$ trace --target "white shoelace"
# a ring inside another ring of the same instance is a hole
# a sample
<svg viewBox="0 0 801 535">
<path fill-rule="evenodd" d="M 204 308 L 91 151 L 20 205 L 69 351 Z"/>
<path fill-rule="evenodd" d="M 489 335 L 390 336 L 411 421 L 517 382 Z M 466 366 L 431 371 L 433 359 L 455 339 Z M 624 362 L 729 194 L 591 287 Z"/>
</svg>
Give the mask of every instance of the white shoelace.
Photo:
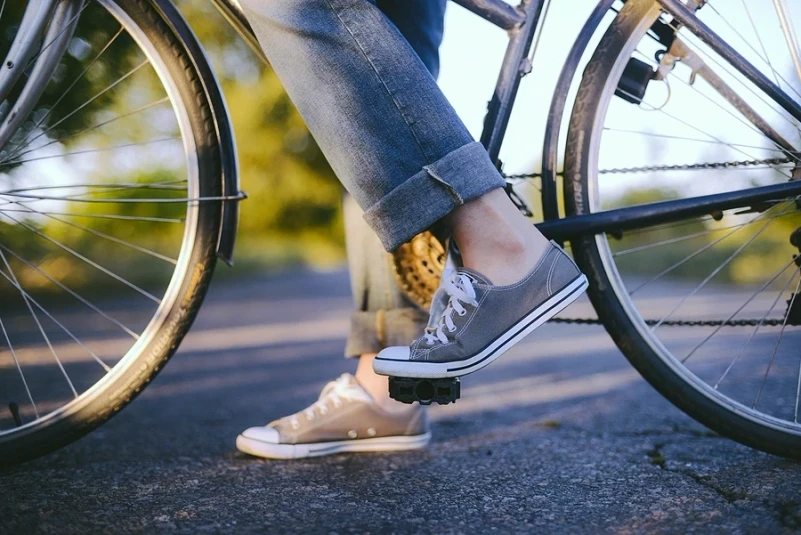
<svg viewBox="0 0 801 535">
<path fill-rule="evenodd" d="M 439 319 L 435 327 L 427 328 L 424 337 L 427 345 L 433 345 L 438 341 L 444 344 L 449 342 L 446 332 L 451 334 L 457 330 L 452 316 L 454 312 L 461 317 L 468 313 L 462 304 L 468 304 L 472 306 L 477 306 L 476 293 L 471 280 L 467 275 L 458 273 L 454 270 L 446 270 L 443 274 L 440 290 L 444 290 L 449 298 L 448 304 Z"/>
<path fill-rule="evenodd" d="M 317 401 L 303 411 L 307 420 L 310 421 L 314 420 L 317 412 L 324 416 L 329 410 L 329 401 L 334 409 L 342 406 L 344 400 L 351 400 L 364 399 L 368 397 L 360 387 L 351 383 L 351 376 L 347 373 L 341 375 L 339 378 L 326 384 L 321 393 Z M 290 423 L 295 430 L 299 427 L 300 423 L 297 417 L 302 413 L 298 413 L 291 418 Z"/>
</svg>

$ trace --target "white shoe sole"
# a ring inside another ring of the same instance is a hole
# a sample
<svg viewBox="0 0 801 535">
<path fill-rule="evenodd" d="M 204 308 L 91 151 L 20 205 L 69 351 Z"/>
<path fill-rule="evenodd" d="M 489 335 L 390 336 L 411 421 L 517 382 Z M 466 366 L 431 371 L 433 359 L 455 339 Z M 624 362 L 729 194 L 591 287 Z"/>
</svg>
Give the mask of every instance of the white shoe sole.
<svg viewBox="0 0 801 535">
<path fill-rule="evenodd" d="M 465 360 L 438 363 L 425 361 L 383 359 L 379 357 L 374 360 L 374 371 L 379 374 L 397 377 L 422 378 L 448 378 L 464 376 L 482 369 L 494 361 L 509 349 L 576 300 L 586 290 L 588 283 L 585 275 L 581 275 L 571 283 L 516 323 L 478 354 Z"/>
<path fill-rule="evenodd" d="M 245 453 L 256 456 L 273 459 L 293 459 L 322 456 L 348 452 L 384 452 L 419 449 L 425 447 L 431 439 L 431 432 L 422 435 L 385 437 L 302 444 L 278 444 L 265 442 L 239 435 L 236 441 L 237 449 Z"/>
</svg>

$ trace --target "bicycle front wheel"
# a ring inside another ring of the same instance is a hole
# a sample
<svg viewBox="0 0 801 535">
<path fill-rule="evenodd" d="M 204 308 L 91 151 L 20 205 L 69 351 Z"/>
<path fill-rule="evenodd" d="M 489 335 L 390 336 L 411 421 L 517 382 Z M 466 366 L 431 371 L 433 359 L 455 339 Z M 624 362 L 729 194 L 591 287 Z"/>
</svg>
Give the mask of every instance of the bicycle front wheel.
<svg viewBox="0 0 801 535">
<path fill-rule="evenodd" d="M 762 204 L 711 213 L 705 217 L 610 235 L 587 236 L 572 242 L 574 254 L 591 281 L 589 294 L 601 320 L 627 358 L 654 387 L 677 406 L 713 430 L 760 450 L 801 459 L 799 400 L 801 392 L 801 285 L 798 256 L 801 243 L 801 216 L 798 198 L 779 198 Z M 745 78 L 733 66 L 660 9 L 654 0 L 628 0 L 605 34 L 584 73 L 571 119 L 566 150 L 566 203 L 569 214 L 584 214 L 660 200 L 688 198 L 797 179 L 801 168 L 799 123 Z M 695 15 L 799 103 L 801 99 L 800 71 L 792 64 L 798 45 L 793 42 L 792 18 L 801 16 L 797 6 L 782 2 L 709 2 L 701 3 Z M 791 29 L 787 32 L 766 30 L 784 24 Z"/>
<path fill-rule="evenodd" d="M 151 2 L 140 0 L 99 0 L 75 3 L 78 9 L 63 26 L 42 35 L 7 100 L 12 106 L 26 95 L 25 83 L 35 78 L 37 60 L 46 56 L 71 22 L 78 21 L 62 57 L 25 121 L 20 123 L 0 151 L 0 404 L 0 465 L 15 463 L 49 452 L 78 438 L 116 414 L 148 384 L 177 348 L 199 309 L 214 270 L 222 203 L 221 150 L 215 123 L 215 112 L 204 91 L 194 58 Z M 0 54 L 8 54 L 26 8 L 26 2 L 5 3 L 1 20 Z"/>
</svg>

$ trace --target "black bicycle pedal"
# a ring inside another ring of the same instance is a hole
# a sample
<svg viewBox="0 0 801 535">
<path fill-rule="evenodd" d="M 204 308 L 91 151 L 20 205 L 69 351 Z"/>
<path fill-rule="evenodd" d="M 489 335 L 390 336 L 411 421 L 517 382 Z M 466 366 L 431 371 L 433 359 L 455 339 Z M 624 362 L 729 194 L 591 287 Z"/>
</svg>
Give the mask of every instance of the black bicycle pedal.
<svg viewBox="0 0 801 535">
<path fill-rule="evenodd" d="M 424 379 L 420 378 L 389 377 L 389 396 L 399 402 L 410 404 L 417 402 L 424 406 L 433 403 L 444 405 L 454 402 L 460 397 L 460 382 L 459 378 Z"/>
</svg>

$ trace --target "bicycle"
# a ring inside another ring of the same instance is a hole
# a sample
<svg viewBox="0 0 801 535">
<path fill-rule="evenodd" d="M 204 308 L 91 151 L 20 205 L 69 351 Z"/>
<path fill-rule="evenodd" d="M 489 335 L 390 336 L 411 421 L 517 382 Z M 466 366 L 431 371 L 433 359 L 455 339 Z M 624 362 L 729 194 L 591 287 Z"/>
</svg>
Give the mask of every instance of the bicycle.
<svg viewBox="0 0 801 535">
<path fill-rule="evenodd" d="M 567 243 L 591 282 L 589 296 L 599 318 L 558 320 L 602 323 L 629 361 L 667 399 L 711 429 L 752 447 L 786 457 L 801 458 L 801 427 L 798 423 L 801 356 L 786 339 L 798 337 L 801 320 L 801 224 L 800 93 L 787 78 L 801 77 L 801 52 L 785 0 L 773 2 L 779 32 L 759 31 L 765 12 L 756 13 L 743 1 L 740 20 L 756 38 L 747 39 L 730 20 L 736 4 L 717 5 L 711 0 L 601 0 L 589 16 L 562 69 L 550 107 L 541 173 L 507 175 L 509 196 L 552 239 Z M 33 0 L 13 5 L 1 1 L 0 17 L 6 36 L 0 73 L 0 258 L 0 397 L 0 464 L 8 465 L 48 453 L 86 434 L 116 414 L 148 384 L 177 349 L 202 304 L 218 259 L 231 263 L 240 199 L 236 149 L 226 105 L 215 75 L 190 27 L 170 0 Z M 455 0 L 459 4 L 509 33 L 510 39 L 480 139 L 497 165 L 519 86 L 529 71 L 551 0 L 525 0 L 517 7 L 498 0 Z M 259 55 L 260 49 L 237 0 L 211 0 Z M 790 75 L 770 61 L 777 42 L 793 61 Z M 716 124 L 715 136 L 693 122 L 693 115 Z M 604 32 L 581 72 L 584 56 L 598 30 Z M 562 117 L 571 116 L 563 152 L 560 140 Z M 81 321 L 59 315 L 64 309 L 84 311 Z M 684 175 L 700 171 L 705 181 L 688 180 Z M 530 183 L 539 190 L 534 195 L 519 191 Z M 556 169 L 562 152 L 565 172 Z M 75 100 L 79 89 L 91 98 Z M 423 267 L 434 274 L 436 261 Z M 563 189 L 563 216 L 558 194 Z"/>
</svg>

